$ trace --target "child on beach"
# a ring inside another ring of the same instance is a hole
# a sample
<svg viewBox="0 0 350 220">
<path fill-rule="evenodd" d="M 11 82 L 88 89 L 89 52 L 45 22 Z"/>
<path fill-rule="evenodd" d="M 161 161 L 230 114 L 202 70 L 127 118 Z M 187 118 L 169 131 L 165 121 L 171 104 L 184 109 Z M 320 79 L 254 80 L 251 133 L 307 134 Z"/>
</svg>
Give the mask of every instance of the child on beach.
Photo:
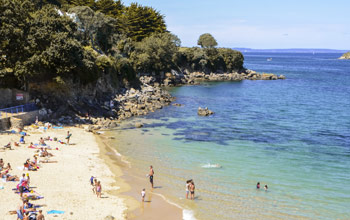
<svg viewBox="0 0 350 220">
<path fill-rule="evenodd" d="M 92 175 L 90 179 L 91 186 L 95 185 L 94 184 L 94 179 L 95 179 Z"/>
<path fill-rule="evenodd" d="M 97 180 L 98 179 L 94 178 L 92 186 L 93 186 L 92 190 L 94 194 L 97 193 L 96 186 L 97 188 Z"/>
<path fill-rule="evenodd" d="M 145 189 L 143 189 L 141 193 L 142 201 L 143 202 L 144 202 L 145 194 Z"/>
<path fill-rule="evenodd" d="M 96 191 L 97 197 L 101 198 L 101 194 L 102 188 L 100 181 L 97 182 Z"/>
</svg>

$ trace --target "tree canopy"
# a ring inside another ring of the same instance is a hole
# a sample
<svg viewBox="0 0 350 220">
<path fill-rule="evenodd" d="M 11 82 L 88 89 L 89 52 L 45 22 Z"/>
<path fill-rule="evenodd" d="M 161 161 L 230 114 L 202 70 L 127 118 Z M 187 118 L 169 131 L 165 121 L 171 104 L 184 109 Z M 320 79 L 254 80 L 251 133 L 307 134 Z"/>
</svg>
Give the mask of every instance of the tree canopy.
<svg viewBox="0 0 350 220">
<path fill-rule="evenodd" d="M 68 80 L 83 84 L 96 81 L 102 74 L 110 74 L 111 78 L 121 80 L 126 78 L 130 80 L 135 78 L 137 73 L 159 73 L 173 69 L 185 69 L 208 72 L 240 70 L 243 66 L 243 56 L 240 52 L 229 49 L 215 48 L 218 42 L 209 34 L 204 34 L 199 37 L 198 44 L 202 47 L 180 48 L 180 39 L 167 31 L 163 15 L 154 8 L 133 3 L 129 6 L 124 6 L 121 1 L 105 0 L 0 0 L 0 87 L 13 87 L 26 89 L 29 82 L 55 82 L 64 83 Z"/>
<path fill-rule="evenodd" d="M 197 45 L 201 46 L 203 48 L 213 48 L 218 45 L 216 40 L 215 39 L 211 34 L 207 33 L 201 35 L 200 36 L 197 42 Z"/>
</svg>

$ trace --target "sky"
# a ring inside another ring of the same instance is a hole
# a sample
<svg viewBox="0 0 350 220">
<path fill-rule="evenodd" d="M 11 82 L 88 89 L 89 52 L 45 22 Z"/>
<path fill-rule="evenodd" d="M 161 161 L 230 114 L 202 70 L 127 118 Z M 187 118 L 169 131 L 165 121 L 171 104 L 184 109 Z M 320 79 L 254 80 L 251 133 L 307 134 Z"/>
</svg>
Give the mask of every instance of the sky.
<svg viewBox="0 0 350 220">
<path fill-rule="evenodd" d="M 317 48 L 340 49 L 350 49 L 350 0 L 238 0 L 133 0 L 122 0 L 125 5 L 135 2 L 145 6 L 150 6 L 154 8 L 164 15 L 168 30 L 180 38 L 183 46 L 196 46 L 198 38 L 202 33 L 211 33 L 217 41 L 220 47 L 242 47 L 260 49 L 295 48 Z"/>
</svg>

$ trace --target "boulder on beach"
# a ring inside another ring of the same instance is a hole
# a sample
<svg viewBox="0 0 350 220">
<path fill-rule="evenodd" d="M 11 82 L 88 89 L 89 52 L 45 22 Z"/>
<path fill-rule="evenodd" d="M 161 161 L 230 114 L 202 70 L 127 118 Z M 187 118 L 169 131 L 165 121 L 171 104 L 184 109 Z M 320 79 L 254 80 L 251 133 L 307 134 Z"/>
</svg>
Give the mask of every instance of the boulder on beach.
<svg viewBox="0 0 350 220">
<path fill-rule="evenodd" d="M 207 108 L 203 108 L 199 107 L 197 112 L 199 116 L 208 116 L 214 114 L 214 112 L 210 110 L 206 107 Z"/>
</svg>

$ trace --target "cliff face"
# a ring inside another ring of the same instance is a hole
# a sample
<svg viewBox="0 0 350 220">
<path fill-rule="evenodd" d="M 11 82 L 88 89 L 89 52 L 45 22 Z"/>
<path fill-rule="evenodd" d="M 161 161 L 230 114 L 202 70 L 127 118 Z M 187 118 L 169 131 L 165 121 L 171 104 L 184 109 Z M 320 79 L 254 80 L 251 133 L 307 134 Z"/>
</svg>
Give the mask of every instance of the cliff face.
<svg viewBox="0 0 350 220">
<path fill-rule="evenodd" d="M 348 53 L 343 54 L 339 59 L 350 59 L 350 52 L 346 52 Z"/>
</svg>

